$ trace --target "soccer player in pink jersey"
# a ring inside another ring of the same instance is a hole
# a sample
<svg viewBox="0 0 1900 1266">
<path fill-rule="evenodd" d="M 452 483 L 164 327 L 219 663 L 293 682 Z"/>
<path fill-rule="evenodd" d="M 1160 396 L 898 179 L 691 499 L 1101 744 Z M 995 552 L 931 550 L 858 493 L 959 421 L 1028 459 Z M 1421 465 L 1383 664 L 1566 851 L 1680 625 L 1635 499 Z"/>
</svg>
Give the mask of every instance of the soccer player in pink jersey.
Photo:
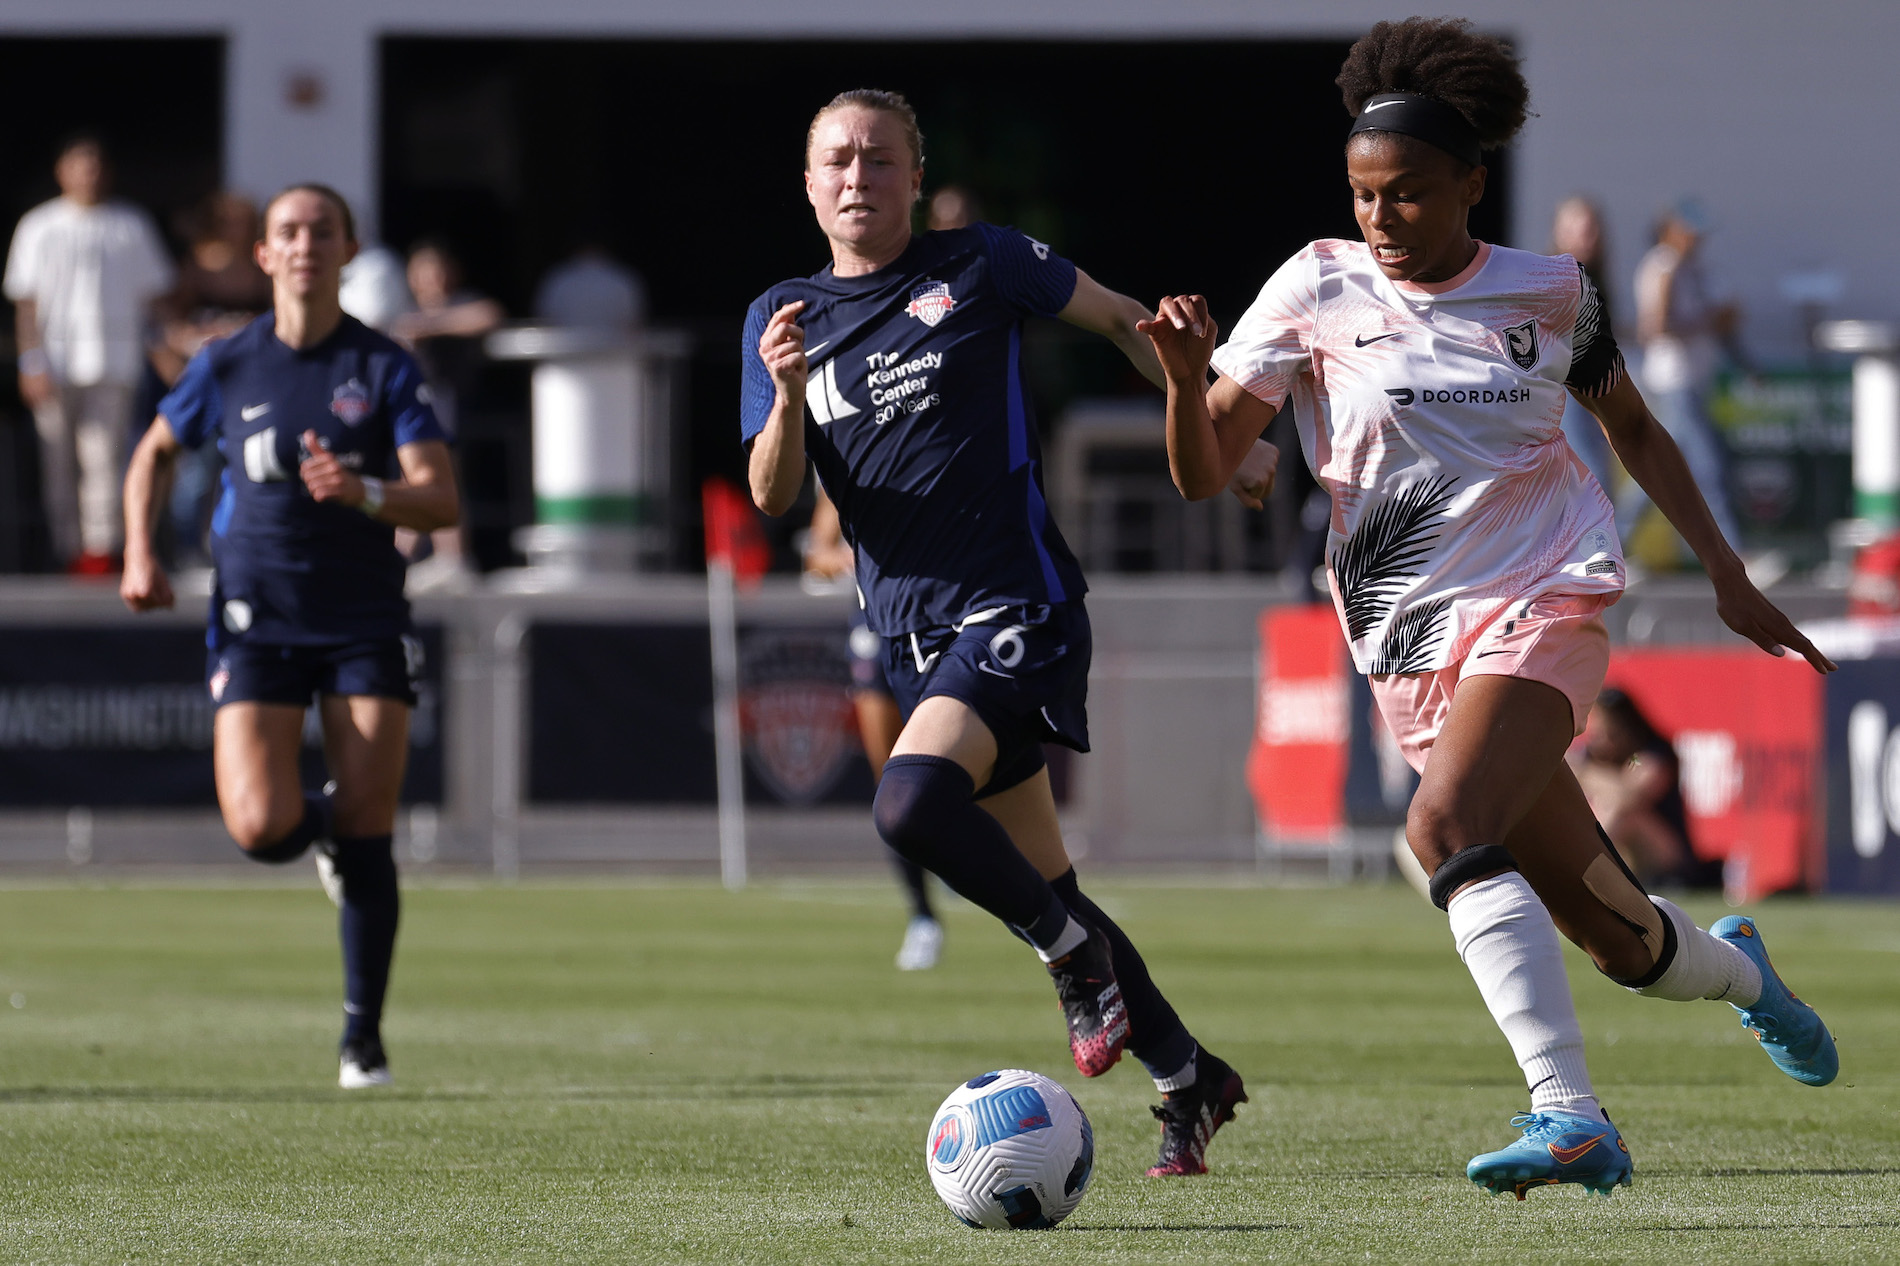
<svg viewBox="0 0 1900 1266">
<path fill-rule="evenodd" d="M 1839 1064 L 1826 1026 L 1779 981 L 1751 919 L 1730 916 L 1705 932 L 1669 900 L 1648 895 L 1608 845 L 1564 757 L 1605 677 L 1609 639 L 1600 612 L 1619 598 L 1626 576 L 1609 500 L 1560 435 L 1567 392 L 1600 421 L 1620 459 L 1704 562 L 1725 623 L 1772 655 L 1796 649 L 1821 673 L 1834 668 L 1748 580 L 1677 450 L 1628 378 L 1593 286 L 1574 260 L 1502 248 L 1470 237 L 1467 215 L 1486 190 L 1484 151 L 1505 144 L 1524 123 L 1529 92 L 1511 49 L 1453 19 L 1380 23 L 1353 47 L 1338 79 L 1354 121 L 1345 150 L 1348 179 L 1362 241 L 1317 240 L 1279 268 L 1221 347 L 1203 297 L 1170 296 L 1141 328 L 1153 338 L 1168 379 L 1168 449 L 1175 484 L 1191 500 L 1219 493 L 1280 408 L 1293 407 L 1305 456 L 1334 499 L 1327 572 L 1357 669 L 1368 674 L 1382 714 L 1421 777 L 1406 830 L 1463 959 L 1523 1070 L 1532 1099 L 1516 1143 L 1470 1161 L 1466 1176 L 1496 1193 L 1570 1181 L 1606 1194 L 1630 1180 L 1630 1153 L 1593 1091 L 1556 933 L 1570 937 L 1611 980 L 1648 997 L 1729 1001 L 1783 1072 L 1811 1086 L 1833 1081 Z"/>
</svg>

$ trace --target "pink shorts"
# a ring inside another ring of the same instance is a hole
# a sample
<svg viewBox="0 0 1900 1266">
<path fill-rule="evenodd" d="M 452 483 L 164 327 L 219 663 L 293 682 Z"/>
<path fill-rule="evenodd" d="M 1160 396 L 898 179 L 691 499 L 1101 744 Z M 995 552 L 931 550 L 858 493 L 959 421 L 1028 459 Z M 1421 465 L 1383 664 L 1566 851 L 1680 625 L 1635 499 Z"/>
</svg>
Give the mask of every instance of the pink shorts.
<svg viewBox="0 0 1900 1266">
<path fill-rule="evenodd" d="M 1463 661 L 1432 673 L 1373 675 L 1368 680 L 1377 705 L 1409 765 L 1422 773 L 1431 748 L 1446 721 L 1459 683 L 1467 677 L 1483 675 L 1507 676 L 1543 682 L 1562 692 L 1571 703 L 1575 733 L 1582 733 L 1588 711 L 1602 687 L 1609 661 L 1609 638 L 1600 613 L 1622 596 L 1618 594 L 1576 595 L 1556 594 L 1512 602 L 1481 632 Z"/>
</svg>

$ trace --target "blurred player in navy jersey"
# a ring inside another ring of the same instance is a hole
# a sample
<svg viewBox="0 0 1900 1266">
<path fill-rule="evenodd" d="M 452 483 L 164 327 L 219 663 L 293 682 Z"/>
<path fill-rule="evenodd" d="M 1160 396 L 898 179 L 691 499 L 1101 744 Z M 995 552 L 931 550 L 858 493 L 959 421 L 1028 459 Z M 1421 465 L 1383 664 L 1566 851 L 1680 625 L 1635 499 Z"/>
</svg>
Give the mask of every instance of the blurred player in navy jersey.
<svg viewBox="0 0 1900 1266">
<path fill-rule="evenodd" d="M 883 671 L 906 719 L 880 781 L 873 815 L 885 841 L 1025 938 L 1047 965 L 1061 999 L 1076 1065 L 1087 1077 L 1106 1073 L 1127 1047 L 1144 1063 L 1164 1096 L 1158 1176 L 1205 1172 L 1205 1147 L 1246 1096 L 1239 1075 L 1192 1039 L 1119 927 L 1080 891 L 1061 837 L 1041 745 L 1045 740 L 1088 751 L 1085 699 L 1091 645 L 1082 574 L 1046 509 L 1037 438 L 1020 363 L 1023 318 L 1050 315 L 1110 338 L 1152 382 L 1163 381 L 1152 349 L 1134 328 L 1149 315 L 1138 302 L 1103 288 L 1041 242 L 985 223 L 912 237 L 910 218 L 922 184 L 922 144 L 912 108 L 898 95 L 861 89 L 839 95 L 816 114 L 806 140 L 806 188 L 834 259 L 815 276 L 776 284 L 750 306 L 743 336 L 742 431 L 754 500 L 767 514 L 784 514 L 797 499 L 809 459 L 838 510 L 869 628 L 882 638 Z"/>
<path fill-rule="evenodd" d="M 379 1029 L 400 908 L 391 837 L 406 761 L 420 644 L 413 638 L 395 526 L 430 531 L 457 523 L 460 508 L 448 448 L 411 355 L 341 311 L 340 271 L 358 249 L 352 216 L 343 198 L 323 185 L 298 185 L 281 192 L 266 207 L 257 263 L 272 281 L 273 310 L 193 357 L 136 450 L 126 480 L 127 549 L 121 596 L 137 612 L 173 605 L 174 596 L 153 551 L 153 526 L 181 450 L 215 441 L 227 461 L 211 535 L 217 578 L 211 603 L 206 684 L 215 704 L 214 765 L 221 810 L 231 835 L 252 859 L 287 863 L 315 845 L 323 885 L 340 908 L 346 1011 L 338 1082 L 347 1089 L 389 1084 L 391 1079 Z M 304 715 L 314 696 L 320 711 L 331 783 L 321 794 L 300 786 L 299 757 Z"/>
<path fill-rule="evenodd" d="M 852 678 L 852 701 L 861 741 L 874 781 L 880 778 L 903 726 L 903 714 L 884 674 L 882 640 L 869 629 L 861 609 L 855 612 L 848 631 Z M 941 954 L 943 931 L 932 904 L 927 874 L 916 861 L 892 849 L 891 856 L 911 906 L 911 916 L 895 962 L 900 971 L 928 970 L 936 965 Z M 855 574 L 855 561 L 851 545 L 844 539 L 836 507 L 820 487 L 802 558 L 808 580 L 826 588 Z"/>
</svg>

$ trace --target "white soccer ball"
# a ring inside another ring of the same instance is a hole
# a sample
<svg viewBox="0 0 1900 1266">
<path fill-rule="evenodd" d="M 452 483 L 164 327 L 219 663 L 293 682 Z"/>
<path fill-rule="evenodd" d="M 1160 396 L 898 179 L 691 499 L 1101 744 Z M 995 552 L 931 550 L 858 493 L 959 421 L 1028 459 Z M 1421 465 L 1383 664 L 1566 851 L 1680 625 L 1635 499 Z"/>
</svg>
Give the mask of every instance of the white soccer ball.
<svg viewBox="0 0 1900 1266">
<path fill-rule="evenodd" d="M 1072 1213 L 1082 1199 L 1092 1175 L 1094 1152 L 1092 1129 L 1083 1109 L 1060 1084 L 1037 1073 L 1012 1069 L 986 1073 L 955 1089 L 937 1110 L 925 1139 L 927 1168 L 933 1187 L 954 1215 L 971 1227 L 997 1229 L 1038 1229 L 1052 1227 Z"/>
</svg>

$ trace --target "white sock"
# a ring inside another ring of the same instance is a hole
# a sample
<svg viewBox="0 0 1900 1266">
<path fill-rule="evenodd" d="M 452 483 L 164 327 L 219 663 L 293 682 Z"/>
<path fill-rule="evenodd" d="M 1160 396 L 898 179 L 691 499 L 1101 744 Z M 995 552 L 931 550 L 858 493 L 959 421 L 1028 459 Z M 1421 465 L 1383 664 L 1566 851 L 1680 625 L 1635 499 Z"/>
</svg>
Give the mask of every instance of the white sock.
<svg viewBox="0 0 1900 1266">
<path fill-rule="evenodd" d="M 1559 937 L 1547 910 L 1523 876 L 1513 870 L 1476 883 L 1450 900 L 1449 915 L 1455 944 L 1494 1019 L 1512 1047 L 1530 1090 L 1532 1111 L 1558 1111 L 1595 1120 L 1604 1120 L 1584 1059 L 1583 1041 L 1562 959 Z"/>
<path fill-rule="evenodd" d="M 1198 1045 L 1195 1052 L 1181 1068 L 1169 1076 L 1153 1078 L 1157 1090 L 1163 1093 L 1169 1093 L 1185 1089 L 1193 1085 L 1197 1077 Z"/>
<path fill-rule="evenodd" d="M 1739 948 L 1697 927 L 1686 913 L 1666 899 L 1653 896 L 1649 899 L 1670 921 L 1676 933 L 1677 954 L 1663 975 L 1648 986 L 1631 990 L 1637 994 L 1677 1001 L 1722 1000 L 1743 1008 L 1758 1002 L 1763 988 L 1760 968 Z"/>
<path fill-rule="evenodd" d="M 1086 940 L 1088 935 L 1087 930 L 1071 915 L 1064 929 L 1055 941 L 1048 948 L 1037 948 L 1038 956 L 1046 963 L 1053 962 L 1065 956 Z"/>
</svg>

